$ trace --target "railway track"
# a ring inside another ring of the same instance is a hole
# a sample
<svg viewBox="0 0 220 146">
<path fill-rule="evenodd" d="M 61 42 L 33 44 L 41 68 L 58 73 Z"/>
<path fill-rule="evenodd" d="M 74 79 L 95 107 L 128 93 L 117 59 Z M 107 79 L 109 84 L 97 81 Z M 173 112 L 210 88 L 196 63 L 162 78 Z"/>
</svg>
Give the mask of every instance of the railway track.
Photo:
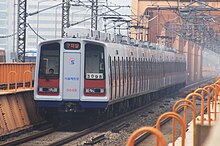
<svg viewBox="0 0 220 146">
<path fill-rule="evenodd" d="M 157 102 L 162 102 L 160 101 L 154 101 L 144 106 L 136 109 L 114 118 L 100 123 L 99 124 L 95 124 L 91 126 L 87 126 L 83 128 L 76 130 L 62 130 L 60 127 L 59 129 L 51 128 L 46 129 L 36 134 L 30 135 L 25 137 L 1 144 L 2 145 L 38 145 L 36 144 L 43 145 L 54 146 L 63 145 L 67 143 L 71 143 L 71 142 L 89 134 L 102 128 L 110 124 L 115 123 L 121 119 L 125 118 L 133 114 L 134 115 L 140 111 L 150 107 L 154 105 Z M 93 133 L 92 139 L 88 140 L 88 136 L 86 139 L 88 141 L 83 141 L 84 145 L 94 144 L 102 141 L 108 139 L 104 136 L 107 134 L 99 134 L 95 133 L 94 135 Z M 127 128 L 125 127 L 129 127 L 132 125 L 127 122 L 118 122 L 120 123 L 113 126 L 114 127 L 112 130 L 112 126 L 110 127 L 110 131 L 114 133 L 118 133 L 122 130 Z M 168 102 L 173 102 L 175 101 L 171 101 L 165 100 L 163 104 L 158 107 L 160 108 L 164 108 L 164 106 L 171 104 Z M 186 89 L 192 88 L 194 87 L 199 85 L 197 84 L 201 84 L 201 82 L 197 83 L 192 86 L 184 88 Z M 174 96 L 178 96 L 179 92 L 168 96 L 172 97 Z M 154 111 L 149 111 L 148 114 L 154 114 Z M 180 91 L 185 93 L 183 94 L 187 94 L 185 90 Z M 168 121 L 164 121 L 165 124 Z M 52 135 L 50 136 L 48 138 L 48 135 Z M 143 117 L 145 116 L 147 115 L 143 115 Z M 191 91 L 190 89 L 189 92 Z"/>
</svg>

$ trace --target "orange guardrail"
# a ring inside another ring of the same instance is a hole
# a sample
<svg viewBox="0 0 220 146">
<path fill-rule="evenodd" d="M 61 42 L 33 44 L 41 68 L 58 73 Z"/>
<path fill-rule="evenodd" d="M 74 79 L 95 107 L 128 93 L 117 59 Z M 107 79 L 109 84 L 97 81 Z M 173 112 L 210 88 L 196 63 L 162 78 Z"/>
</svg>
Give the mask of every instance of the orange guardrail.
<svg viewBox="0 0 220 146">
<path fill-rule="evenodd" d="M 215 84 L 220 85 L 220 80 L 217 80 L 215 83 Z M 219 97 L 219 94 L 218 95 Z"/>
<path fill-rule="evenodd" d="M 164 119 L 171 117 L 177 120 L 178 120 L 179 124 L 180 122 L 181 128 L 182 144 L 182 146 L 185 146 L 185 128 L 186 130 L 185 125 L 186 125 L 184 121 L 183 120 L 180 115 L 174 112 L 167 112 L 163 114 L 158 118 L 158 119 L 156 123 L 156 127 L 159 131 L 160 129 L 160 122 Z M 159 146 L 159 141 L 157 138 L 157 146 Z M 175 125 L 171 125 L 174 126 L 171 128 L 175 130 Z M 173 146 L 175 146 L 175 143 L 173 143 Z"/>
<path fill-rule="evenodd" d="M 214 90 L 212 86 L 208 85 L 204 87 L 205 90 L 206 88 L 209 93 L 207 97 L 207 108 L 208 120 L 208 124 L 211 125 L 211 118 L 210 111 L 210 107 L 211 101 L 210 103 L 211 99 L 211 94 L 210 96 L 211 92 L 210 94 L 212 88 L 212 90 Z M 213 94 L 213 93 L 212 92 L 212 94 Z"/>
<path fill-rule="evenodd" d="M 214 105 L 214 121 L 216 121 L 217 111 L 217 103 L 219 92 L 219 90 L 220 86 L 217 84 L 212 84 L 211 87 L 212 85 L 215 89 L 215 93 L 212 101 L 212 109 L 213 107 L 213 103 Z"/>
<path fill-rule="evenodd" d="M 34 78 L 35 63 L 0 63 L 0 92 L 15 92 L 19 89 L 18 88 L 28 89 L 32 89 L 33 85 L 32 86 L 32 81 Z M 27 85 L 28 83 L 28 87 Z"/>
<path fill-rule="evenodd" d="M 177 101 L 174 105 L 172 109 L 174 111 L 172 112 L 177 112 L 179 108 L 180 109 L 182 106 L 186 107 L 190 107 L 192 109 L 193 113 L 192 116 L 193 114 L 192 120 L 193 118 L 193 146 L 195 146 L 195 133 L 196 117 L 196 111 L 195 106 L 191 101 L 184 99 Z M 174 146 L 175 140 L 175 131 L 176 130 L 172 129 L 172 140 L 173 146 Z M 174 128 L 175 124 L 175 119 L 173 119 L 172 121 L 172 125 Z M 186 124 L 187 123 L 186 119 L 184 119 L 184 123 Z M 184 104 L 181 104 L 182 103 Z"/>
<path fill-rule="evenodd" d="M 201 92 L 202 98 L 205 99 L 205 95 L 204 92 L 206 92 L 208 98 L 209 96 L 210 98 L 210 94 L 206 89 L 202 88 L 199 88 L 195 90 L 194 93 L 196 93 L 201 94 L 198 92 Z M 203 115 L 203 118 L 201 114 L 201 124 L 204 124 L 204 117 Z M 204 109 L 204 105 L 203 103 L 203 107 Z M 202 109 L 201 108 L 201 110 L 202 110 Z M 204 112 L 203 114 L 204 115 Z"/>
<path fill-rule="evenodd" d="M 161 143 L 161 146 L 165 146 L 167 145 L 166 142 L 165 138 L 161 132 L 157 129 L 152 127 L 144 127 L 142 128 L 141 128 L 133 132 L 131 136 L 130 135 L 129 139 L 127 143 L 127 146 L 134 146 L 135 142 L 135 139 L 141 134 L 146 132 L 150 132 L 157 136 L 158 139 L 156 139 L 160 141 L 157 141 Z"/>
<path fill-rule="evenodd" d="M 17 90 L 17 73 L 15 71 L 11 71 L 8 73 L 7 80 L 7 92 L 9 92 L 10 88 L 10 84 L 13 83 L 15 83 L 15 93 Z M 12 73 L 14 75 L 12 76 Z M 15 78 L 11 78 L 13 77 L 14 77 Z"/>
<path fill-rule="evenodd" d="M 220 77 L 218 77 L 215 82 L 214 84 L 208 85 L 202 88 L 195 89 L 194 93 L 192 93 L 188 94 L 185 99 L 180 100 L 175 103 L 172 108 L 173 112 L 169 112 L 165 113 L 158 118 L 156 125 L 157 131 L 151 132 L 158 136 L 157 137 L 157 146 L 160 144 L 158 143 L 164 144 L 165 139 L 164 138 L 163 140 L 164 136 L 159 130 L 160 130 L 160 121 L 166 118 L 172 117 L 172 146 L 175 146 L 175 120 L 178 120 L 181 126 L 182 146 L 186 145 L 185 144 L 185 132 L 187 119 L 186 112 L 187 107 L 191 108 L 193 113 L 192 115 L 193 123 L 193 146 L 195 146 L 195 135 L 196 115 L 195 102 L 195 98 L 198 97 L 201 99 L 201 108 L 200 112 L 201 118 L 199 123 L 204 124 L 204 106 L 205 92 L 207 95 L 207 108 L 208 120 L 209 126 L 211 123 L 211 106 L 210 106 L 212 103 L 212 109 L 214 106 L 214 120 L 216 120 L 217 110 L 217 103 L 218 97 L 220 93 Z M 135 131 L 132 135 L 133 139 L 130 136 L 127 146 L 133 146 L 135 141 L 135 138 L 142 133 L 150 131 L 149 128 L 154 128 L 152 127 L 146 127 Z M 183 120 L 181 116 L 176 113 L 176 112 L 180 107 L 184 106 Z M 188 100 L 192 98 L 192 101 Z M 212 97 L 211 94 L 211 90 L 212 92 Z"/>
<path fill-rule="evenodd" d="M 210 108 L 211 100 L 211 96 L 208 96 L 207 103 L 207 108 L 208 120 L 208 124 L 211 125 L 211 119 L 212 121 L 211 116 L 211 111 L 210 113 L 211 107 Z M 212 95 L 212 99 L 214 99 L 214 101 L 216 100 L 215 95 L 217 94 L 216 91 L 216 90 L 213 86 L 210 85 L 206 86 L 205 85 L 204 89 L 208 89 L 209 95 L 211 91 L 211 88 L 213 90 Z M 212 109 L 213 107 L 214 102 L 212 102 Z"/>
<path fill-rule="evenodd" d="M 201 125 L 204 121 L 204 99 L 200 94 L 196 93 L 191 93 L 187 95 L 185 99 L 188 100 L 191 98 L 192 98 L 192 101 L 194 105 L 195 103 L 195 97 L 200 97 L 201 99 L 201 103 L 202 101 L 201 106 L 200 114 L 201 116 L 201 121 L 200 119 Z M 184 106 L 184 118 L 186 118 L 186 110 Z"/>
<path fill-rule="evenodd" d="M 217 99 L 218 101 L 218 97 L 220 89 L 220 85 L 216 83 L 212 84 L 212 87 L 213 85 L 216 89 L 216 93 L 217 91 L 216 96 Z"/>
<path fill-rule="evenodd" d="M 220 81 L 220 77 L 218 77 L 214 80 L 216 81 Z"/>
<path fill-rule="evenodd" d="M 28 81 L 30 82 L 30 88 L 32 89 L 33 88 L 32 81 L 32 72 L 29 70 L 27 70 L 24 72 L 23 85 L 24 90 L 26 88 L 25 84 L 27 80 Z M 26 79 L 26 75 L 28 75 L 27 77 Z"/>
</svg>

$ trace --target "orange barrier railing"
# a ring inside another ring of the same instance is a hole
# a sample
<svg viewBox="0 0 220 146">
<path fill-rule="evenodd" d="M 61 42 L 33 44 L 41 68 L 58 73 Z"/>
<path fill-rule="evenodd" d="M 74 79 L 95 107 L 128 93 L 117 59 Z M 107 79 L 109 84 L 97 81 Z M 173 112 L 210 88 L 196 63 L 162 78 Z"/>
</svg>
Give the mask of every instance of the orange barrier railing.
<svg viewBox="0 0 220 146">
<path fill-rule="evenodd" d="M 23 85 L 24 90 L 26 86 L 25 85 L 28 80 L 30 82 L 30 86 L 31 90 L 33 86 L 32 83 L 32 72 L 29 70 L 27 70 L 24 72 Z M 26 74 L 29 75 L 26 79 Z"/>
<path fill-rule="evenodd" d="M 174 119 L 178 120 L 179 124 L 180 122 L 181 128 L 182 144 L 182 146 L 185 146 L 185 128 L 186 130 L 185 125 L 186 125 L 184 121 L 183 120 L 180 115 L 174 112 L 169 112 L 165 113 L 159 117 L 156 124 L 156 127 L 159 131 L 160 129 L 160 122 L 164 119 L 171 117 Z M 172 129 L 176 130 L 175 129 L 175 125 L 172 125 Z M 157 140 L 157 146 L 159 146 L 159 140 Z M 173 146 L 176 144 L 174 143 L 173 143 Z"/>
<path fill-rule="evenodd" d="M 212 85 L 215 89 L 215 93 L 212 101 L 212 109 L 213 107 L 213 103 L 214 105 L 214 121 L 216 121 L 217 111 L 217 104 L 219 92 L 220 86 L 217 84 L 212 84 L 211 87 Z"/>
<path fill-rule="evenodd" d="M 216 90 L 213 86 L 209 85 L 210 86 L 205 86 L 204 89 L 208 89 L 209 95 L 212 89 L 213 93 L 212 91 L 212 97 L 213 101 L 212 103 L 212 107 L 213 109 L 213 104 L 217 102 L 213 102 L 217 100 L 216 99 L 215 95 L 217 95 Z M 208 120 L 208 124 L 211 125 L 211 119 L 212 121 L 211 116 L 211 111 L 210 113 L 211 109 L 210 105 L 211 103 L 211 96 L 208 96 L 207 101 L 207 108 Z M 215 112 L 214 115 L 216 114 Z"/>
<path fill-rule="evenodd" d="M 216 81 L 220 81 L 220 77 L 218 77 L 214 80 Z"/>
<path fill-rule="evenodd" d="M 211 125 L 211 116 L 210 113 L 211 115 L 210 111 L 210 107 L 211 101 L 210 103 L 211 99 L 211 92 L 210 94 L 211 90 L 214 90 L 212 86 L 208 85 L 209 86 L 205 86 L 204 89 L 206 89 L 208 92 L 209 93 L 207 97 L 207 108 L 208 120 L 208 124 Z M 212 92 L 212 94 L 213 94 L 213 93 Z"/>
<path fill-rule="evenodd" d="M 21 89 L 32 89 L 33 85 L 32 86 L 32 82 L 34 78 L 35 64 L 33 63 L 0 63 L 0 92 L 17 92 L 17 89 L 21 87 Z M 27 82 L 31 86 L 25 86 Z"/>
<path fill-rule="evenodd" d="M 214 84 L 220 85 L 220 80 L 217 80 Z"/>
<path fill-rule="evenodd" d="M 182 106 L 186 107 L 190 107 L 192 109 L 193 113 L 192 115 L 194 116 L 192 118 L 193 122 L 193 146 L 195 146 L 195 133 L 196 117 L 196 111 L 195 106 L 191 101 L 184 99 L 177 101 L 174 105 L 172 109 L 174 111 L 172 112 L 177 112 L 179 108 L 180 109 Z M 173 146 L 174 146 L 175 140 L 175 131 L 173 128 L 172 133 L 172 140 Z M 174 128 L 175 124 L 175 119 L 173 119 L 172 121 L 172 125 Z M 186 124 L 187 123 L 186 119 L 184 119 L 184 123 Z M 181 104 L 182 103 L 184 104 Z"/>
<path fill-rule="evenodd" d="M 188 100 L 191 98 L 192 98 L 192 101 L 195 106 L 195 97 L 200 97 L 201 99 L 201 103 L 202 101 L 201 106 L 200 114 L 201 116 L 201 124 L 205 123 L 204 122 L 204 99 L 200 94 L 196 93 L 191 93 L 187 95 L 185 99 Z M 184 120 L 186 117 L 186 110 L 184 106 Z"/>
<path fill-rule="evenodd" d="M 134 146 L 135 142 L 135 140 L 139 135 L 143 133 L 150 132 L 157 136 L 158 140 L 161 144 L 161 146 L 166 146 L 166 144 L 167 146 L 166 141 L 163 135 L 158 129 L 151 127 L 144 127 L 142 128 L 141 128 L 133 132 L 131 136 L 130 135 L 129 139 L 127 143 L 127 146 Z"/>
<path fill-rule="evenodd" d="M 15 88 L 14 86 L 15 90 L 16 93 L 17 89 L 17 73 L 15 71 L 11 71 L 8 73 L 7 80 L 7 92 L 9 92 L 10 88 L 10 83 L 15 83 Z M 11 77 L 12 79 L 12 73 L 14 76 L 14 80 L 10 79 Z"/>
<path fill-rule="evenodd" d="M 200 94 L 199 92 L 201 92 L 201 95 L 203 99 L 205 99 L 205 95 L 204 92 L 206 92 L 207 96 L 209 96 L 210 97 L 210 95 L 209 92 L 205 89 L 204 88 L 199 88 L 194 91 L 194 93 L 197 93 Z M 203 115 L 201 115 L 201 124 L 204 124 L 204 112 Z M 204 104 L 203 104 L 203 108 L 204 108 Z M 201 109 L 201 110 L 204 110 L 204 109 Z M 202 114 L 202 113 L 201 114 Z"/>
<path fill-rule="evenodd" d="M 208 123 L 210 126 L 211 122 L 211 106 L 209 105 L 212 105 L 212 110 L 214 107 L 214 120 L 216 120 L 217 112 L 217 105 L 218 97 L 220 93 L 220 77 L 218 77 L 215 82 L 214 84 L 208 85 L 202 88 L 199 88 L 192 93 L 188 94 L 185 99 L 180 100 L 175 103 L 172 108 L 173 112 L 169 112 L 165 113 L 159 117 L 156 124 L 156 128 L 160 131 L 160 121 L 166 118 L 172 117 L 172 146 L 175 146 L 175 120 L 178 120 L 181 126 L 181 132 L 182 142 L 181 140 L 182 146 L 186 145 L 185 144 L 185 132 L 187 120 L 186 112 L 188 107 L 192 109 L 193 131 L 193 146 L 195 146 L 195 134 L 196 116 L 195 99 L 199 97 L 201 101 L 200 115 L 201 115 L 200 123 L 204 125 L 204 107 L 205 93 L 207 96 L 207 105 Z M 154 132 L 146 129 L 152 128 L 150 127 L 146 127 L 135 131 L 132 135 L 134 137 L 132 140 L 130 136 L 127 146 L 134 146 L 135 138 L 141 134 L 142 133 L 149 131 L 157 135 L 157 146 L 161 144 L 163 145 L 165 140 L 163 139 L 164 137 L 162 133 L 158 133 L 161 131 Z M 176 113 L 179 108 L 184 107 L 183 119 L 182 120 L 181 116 Z M 212 90 L 212 94 L 211 96 L 211 92 Z"/>
</svg>

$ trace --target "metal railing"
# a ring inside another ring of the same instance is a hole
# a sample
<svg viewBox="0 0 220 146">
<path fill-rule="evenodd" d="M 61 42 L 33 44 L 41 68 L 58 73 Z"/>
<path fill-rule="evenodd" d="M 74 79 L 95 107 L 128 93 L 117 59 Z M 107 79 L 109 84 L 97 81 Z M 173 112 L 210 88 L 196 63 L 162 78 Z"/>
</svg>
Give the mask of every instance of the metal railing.
<svg viewBox="0 0 220 146">
<path fill-rule="evenodd" d="M 186 125 L 184 121 L 183 120 L 180 115 L 174 112 L 167 112 L 163 114 L 158 118 L 156 125 L 156 127 L 159 131 L 160 129 L 160 123 L 163 119 L 171 117 L 174 119 L 178 120 L 179 124 L 180 122 L 181 128 L 182 144 L 182 146 L 186 145 L 185 144 L 185 128 L 186 130 L 185 125 Z M 157 140 L 157 146 L 159 146 L 160 141 L 159 140 L 158 138 Z M 175 132 L 176 129 L 175 128 L 175 125 L 172 125 L 172 130 L 173 128 Z M 176 144 L 174 143 L 173 143 L 173 146 Z"/>
<path fill-rule="evenodd" d="M 0 93 L 3 92 L 11 93 L 18 92 L 18 89 L 33 89 L 33 81 L 34 77 L 35 65 L 34 63 L 0 63 Z"/>
<path fill-rule="evenodd" d="M 156 125 L 156 129 L 152 127 L 147 127 L 141 128 L 135 131 L 130 137 L 128 141 L 127 146 L 134 146 L 135 138 L 136 138 L 141 134 L 149 131 L 157 135 L 157 143 L 156 141 L 157 146 L 160 144 L 162 145 L 166 144 L 166 140 L 164 139 L 164 135 L 159 131 L 160 129 L 160 121 L 166 118 L 172 117 L 172 145 L 175 146 L 175 120 L 178 120 L 181 126 L 182 146 L 186 145 L 185 144 L 185 132 L 187 120 L 186 111 L 187 113 L 187 107 L 191 108 L 192 110 L 193 131 L 193 146 L 195 146 L 196 141 L 195 140 L 195 136 L 196 116 L 195 99 L 199 97 L 201 102 L 200 115 L 201 115 L 200 124 L 202 124 L 203 125 L 206 120 L 204 117 L 204 108 L 205 92 L 207 96 L 207 105 L 208 123 L 210 126 L 212 120 L 216 121 L 217 113 L 217 105 L 218 97 L 220 93 L 220 77 L 218 77 L 213 84 L 206 86 L 205 87 L 196 89 L 193 93 L 188 94 L 185 99 L 182 99 L 176 102 L 173 106 L 172 111 L 174 112 L 167 112 L 160 116 L 157 121 Z M 179 108 L 184 107 L 183 120 L 180 115 L 176 113 Z M 214 119 L 211 119 L 211 107 L 214 111 L 213 110 L 214 115 Z M 219 108 L 220 110 L 220 106 L 219 104 Z"/>
<path fill-rule="evenodd" d="M 158 139 L 157 139 L 161 144 L 161 146 L 165 146 L 167 145 L 166 142 L 165 138 L 161 132 L 157 129 L 152 127 L 145 127 L 141 128 L 133 132 L 131 136 L 130 136 L 128 141 L 127 146 L 134 146 L 135 140 L 139 135 L 145 132 L 150 132 L 157 136 Z"/>
<path fill-rule="evenodd" d="M 174 113 L 175 111 L 175 114 L 178 110 L 179 109 L 182 107 L 186 108 L 188 107 L 192 109 L 193 115 L 192 113 L 193 117 L 192 115 L 193 125 L 193 143 L 195 146 L 195 133 L 196 117 L 196 112 L 195 105 L 190 101 L 186 99 L 182 99 L 182 100 L 177 101 L 174 105 L 172 109 Z M 174 146 L 175 142 L 175 129 L 173 127 L 172 133 L 172 140 L 173 146 Z M 186 126 L 187 120 L 185 116 L 184 119 L 184 123 L 185 125 L 183 126 Z M 172 122 L 172 126 L 174 127 L 175 125 L 175 121 L 173 118 Z"/>
</svg>

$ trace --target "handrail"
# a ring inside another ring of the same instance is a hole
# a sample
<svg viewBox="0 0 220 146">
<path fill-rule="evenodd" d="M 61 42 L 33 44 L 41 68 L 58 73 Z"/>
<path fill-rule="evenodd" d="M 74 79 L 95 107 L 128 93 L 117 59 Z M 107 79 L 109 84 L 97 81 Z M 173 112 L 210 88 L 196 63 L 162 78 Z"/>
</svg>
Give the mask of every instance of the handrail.
<svg viewBox="0 0 220 146">
<path fill-rule="evenodd" d="M 25 81 L 26 77 L 26 74 L 30 74 L 30 88 L 31 90 L 33 86 L 32 83 L 32 72 L 30 70 L 26 70 L 23 74 L 24 74 L 23 83 L 23 88 L 25 88 L 25 83 L 26 79 Z"/>
<path fill-rule="evenodd" d="M 220 80 L 217 80 L 214 84 L 220 85 Z M 218 95 L 219 97 L 219 94 Z"/>
<path fill-rule="evenodd" d="M 163 114 L 158 118 L 156 125 L 156 127 L 159 131 L 160 129 L 160 121 L 166 118 L 170 117 L 174 118 L 179 121 L 179 122 L 181 126 L 181 130 L 182 128 L 181 132 L 182 138 L 182 146 L 185 146 L 185 128 L 186 130 L 185 126 L 185 123 L 181 117 L 181 116 L 174 112 L 167 112 Z M 157 139 L 157 146 L 159 146 L 159 143 Z M 175 129 L 175 125 L 174 127 L 171 128 Z"/>
<path fill-rule="evenodd" d="M 9 92 L 10 88 L 9 78 L 12 77 L 9 75 L 14 74 L 15 78 L 15 93 L 17 90 L 17 75 L 16 77 L 17 73 L 15 71 L 11 71 L 8 73 L 7 80 L 7 92 Z"/>
<path fill-rule="evenodd" d="M 0 92 L 4 92 L 0 94 L 7 94 L 11 92 L 17 92 L 22 91 L 22 90 L 25 85 L 23 85 L 23 84 L 26 79 L 26 84 L 28 81 L 28 84 L 30 79 L 31 80 L 30 78 L 33 77 L 33 73 L 35 69 L 34 66 L 36 65 L 32 63 L 3 63 L 5 64 L 0 64 L 0 68 L 1 72 L 0 73 Z M 30 86 L 26 86 L 26 88 L 33 90 L 33 82 L 33 81 L 30 82 L 31 83 L 32 83 Z M 31 73 L 26 73 L 30 71 Z M 13 89 L 11 88 L 12 86 L 13 84 Z M 32 88 L 28 88 L 31 86 L 32 86 Z M 27 71 L 28 69 L 29 71 Z M 15 73 L 16 71 L 16 75 Z M 17 87 L 14 87 L 15 86 Z"/>
<path fill-rule="evenodd" d="M 167 143 L 164 136 L 158 129 L 151 127 L 144 127 L 142 128 L 141 128 L 133 132 L 129 138 L 128 143 L 127 141 L 127 146 L 134 146 L 135 142 L 135 139 L 141 134 L 145 132 L 150 132 L 157 136 L 157 137 L 161 144 L 161 146 L 166 146 L 166 142 Z"/>
<path fill-rule="evenodd" d="M 207 95 L 207 97 L 210 97 L 210 93 L 205 89 L 204 88 L 199 88 L 194 91 L 194 93 L 198 93 L 199 94 L 198 92 L 200 92 L 200 90 L 203 98 L 203 99 L 205 99 L 204 92 L 206 92 Z M 204 124 L 204 116 L 203 116 L 203 120 L 201 116 L 201 124 Z M 203 114 L 203 115 L 205 115 Z"/>
<path fill-rule="evenodd" d="M 211 125 L 211 119 L 212 121 L 210 111 L 210 107 L 211 101 L 210 103 L 211 99 L 211 95 L 209 98 L 208 96 L 207 105 L 208 121 L 208 124 Z M 210 89 L 212 89 L 213 90 L 212 95 L 212 100 L 214 98 L 215 101 L 216 88 L 210 85 L 206 86 L 203 88 L 208 89 L 209 94 L 210 93 Z M 213 108 L 213 104 L 214 104 L 212 101 L 212 106 Z"/>
<path fill-rule="evenodd" d="M 214 85 L 210 84 L 212 85 L 209 85 L 213 91 L 212 94 L 212 109 L 214 105 L 214 102 L 213 102 L 215 98 L 215 96 L 217 93 L 217 89 Z"/>
<path fill-rule="evenodd" d="M 182 106 L 187 107 L 187 106 L 191 108 L 193 112 L 193 119 L 192 117 L 193 121 L 193 146 L 195 146 L 195 141 L 196 143 L 195 138 L 195 133 L 196 117 L 196 111 L 195 106 L 191 101 L 184 99 L 177 101 L 173 106 L 172 110 L 174 111 L 172 112 L 177 112 Z M 173 129 L 172 134 L 172 138 L 173 146 L 174 146 L 175 138 L 175 131 L 173 128 L 172 131 Z M 175 126 L 175 119 L 173 119 L 172 122 L 172 126 Z M 186 119 L 184 119 L 185 124 L 187 123 Z M 179 104 L 183 102 L 184 102 L 184 104 Z"/>
<path fill-rule="evenodd" d="M 195 104 L 194 101 L 195 96 L 196 97 L 200 97 L 202 102 L 201 107 L 200 113 L 201 117 L 201 121 L 200 119 L 201 125 L 203 123 L 204 119 L 204 100 L 203 96 L 199 95 L 201 94 L 195 93 L 191 93 L 187 95 L 185 99 L 188 100 L 192 97 L 193 99 L 193 104 Z M 184 116 L 186 119 L 186 114 L 185 109 L 184 107 Z"/>
<path fill-rule="evenodd" d="M 220 86 L 217 84 L 212 84 L 211 87 L 212 85 L 215 89 L 215 93 L 214 97 L 212 101 L 212 108 L 214 103 L 214 119 L 216 122 L 217 112 L 217 103 L 218 97 Z"/>
<path fill-rule="evenodd" d="M 216 83 L 213 83 L 215 84 L 211 84 L 215 87 L 216 85 L 217 89 L 216 87 L 217 91 L 217 92 L 216 97 L 218 101 L 218 97 L 220 89 L 220 85 Z"/>
<path fill-rule="evenodd" d="M 216 78 L 215 81 L 216 81 L 220 80 L 220 76 Z"/>
</svg>

